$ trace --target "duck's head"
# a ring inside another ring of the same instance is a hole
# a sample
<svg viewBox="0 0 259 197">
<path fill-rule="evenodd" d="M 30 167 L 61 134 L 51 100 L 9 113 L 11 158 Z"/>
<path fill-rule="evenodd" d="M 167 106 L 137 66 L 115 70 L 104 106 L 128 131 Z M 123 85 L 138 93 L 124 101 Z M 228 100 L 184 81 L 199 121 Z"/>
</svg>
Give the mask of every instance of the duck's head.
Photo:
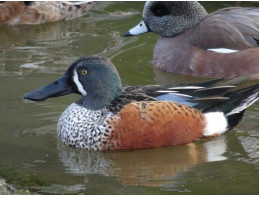
<svg viewBox="0 0 259 197">
<path fill-rule="evenodd" d="M 124 36 L 132 36 L 137 35 L 151 31 L 152 32 L 157 33 L 163 36 L 168 37 L 173 37 L 178 35 L 184 32 L 195 25 L 204 18 L 207 14 L 206 10 L 197 2 L 191 1 L 164 1 L 166 2 L 160 1 L 149 1 L 145 3 L 143 14 L 143 20 L 136 26 L 128 31 Z"/>
<path fill-rule="evenodd" d="M 89 109 L 93 110 L 97 110 L 101 109 L 110 104 L 110 102 L 122 94 L 122 88 L 120 78 L 118 73 L 116 69 L 113 64 L 106 59 L 102 57 L 83 57 L 74 62 L 68 69 L 63 76 L 51 83 L 32 92 L 25 94 L 23 98 L 35 101 L 42 101 L 52 97 L 56 97 L 66 95 L 72 93 L 80 94 L 82 97 L 77 103 Z"/>
</svg>

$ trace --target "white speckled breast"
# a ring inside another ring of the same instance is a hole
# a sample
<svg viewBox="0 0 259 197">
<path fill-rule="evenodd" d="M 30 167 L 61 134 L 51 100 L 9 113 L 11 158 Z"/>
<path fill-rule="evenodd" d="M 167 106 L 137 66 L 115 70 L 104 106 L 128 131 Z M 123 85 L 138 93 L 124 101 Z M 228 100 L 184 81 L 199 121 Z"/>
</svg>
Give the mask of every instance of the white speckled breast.
<svg viewBox="0 0 259 197">
<path fill-rule="evenodd" d="M 64 111 L 59 120 L 57 128 L 58 136 L 61 140 L 63 142 L 67 145 L 69 145 L 77 148 L 81 148 L 89 150 L 102 150 L 102 145 L 106 140 L 106 136 L 110 135 L 111 128 L 107 126 L 107 119 L 114 115 L 110 112 L 107 112 L 106 108 L 96 111 L 89 110 L 75 103 L 69 105 L 65 111 Z"/>
</svg>

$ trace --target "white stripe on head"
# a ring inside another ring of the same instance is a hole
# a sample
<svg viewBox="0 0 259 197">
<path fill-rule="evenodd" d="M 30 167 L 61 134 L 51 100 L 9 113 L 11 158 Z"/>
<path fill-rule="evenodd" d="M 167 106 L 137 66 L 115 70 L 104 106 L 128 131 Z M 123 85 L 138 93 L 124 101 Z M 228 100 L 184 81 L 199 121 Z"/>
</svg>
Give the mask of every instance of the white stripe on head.
<svg viewBox="0 0 259 197">
<path fill-rule="evenodd" d="M 79 92 L 84 96 L 88 95 L 87 94 L 87 93 L 83 87 L 83 86 L 79 80 L 78 75 L 76 70 L 74 70 L 74 73 L 73 78 L 74 82 L 76 85 Z"/>
</svg>

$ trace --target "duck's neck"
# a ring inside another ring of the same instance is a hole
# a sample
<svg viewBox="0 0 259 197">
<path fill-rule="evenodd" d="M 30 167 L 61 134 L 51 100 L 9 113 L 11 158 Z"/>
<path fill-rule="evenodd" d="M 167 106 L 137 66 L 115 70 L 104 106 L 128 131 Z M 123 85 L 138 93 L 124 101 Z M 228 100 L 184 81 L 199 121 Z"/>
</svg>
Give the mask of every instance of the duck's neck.
<svg viewBox="0 0 259 197">
<path fill-rule="evenodd" d="M 191 29 L 201 22 L 208 14 L 204 7 L 199 3 L 195 1 L 184 1 L 186 2 L 169 2 L 174 5 L 176 3 L 176 5 L 180 5 L 180 7 L 176 7 L 177 11 L 175 11 L 179 14 L 180 18 L 179 20 L 178 16 L 172 20 L 173 24 L 169 21 L 167 25 L 164 26 L 168 28 L 165 28 L 164 32 L 161 33 L 162 37 L 175 37 L 180 35 Z M 179 22 L 177 21 L 180 20 Z"/>
<path fill-rule="evenodd" d="M 87 109 L 96 111 L 102 109 L 110 104 L 111 102 L 122 94 L 122 90 L 121 86 L 108 87 L 106 84 L 105 86 L 98 90 L 98 88 L 96 88 L 94 92 L 91 93 L 91 92 L 85 96 L 84 96 L 79 100 L 76 103 L 81 106 L 86 108 Z"/>
</svg>

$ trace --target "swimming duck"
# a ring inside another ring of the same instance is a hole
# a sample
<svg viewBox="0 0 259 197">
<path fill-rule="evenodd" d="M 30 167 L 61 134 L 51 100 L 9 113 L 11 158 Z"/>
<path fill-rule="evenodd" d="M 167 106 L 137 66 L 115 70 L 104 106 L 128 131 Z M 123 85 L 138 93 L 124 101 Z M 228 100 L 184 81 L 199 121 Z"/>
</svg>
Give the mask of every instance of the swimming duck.
<svg viewBox="0 0 259 197">
<path fill-rule="evenodd" d="M 73 19 L 84 15 L 94 4 L 92 1 L 77 2 L 61 1 L 8 1 L 0 4 L 0 25 L 11 25 L 34 24 L 39 24 L 41 23 L 57 21 L 65 19 L 66 20 Z"/>
<path fill-rule="evenodd" d="M 155 67 L 164 71 L 188 75 L 207 77 L 224 78 L 232 78 L 244 75 L 251 75 L 251 79 L 259 79 L 259 8 L 248 8 L 232 7 L 221 9 L 208 15 L 206 11 L 198 2 L 190 1 L 185 1 L 153 2 L 147 1 L 144 7 L 143 14 L 143 20 L 138 25 L 127 32 L 124 36 L 133 36 L 148 32 L 153 32 L 161 35 L 156 44 L 154 51 L 153 58 Z"/>
<path fill-rule="evenodd" d="M 246 108 L 258 100 L 259 96 L 259 84 L 237 91 L 231 90 L 236 86 L 212 86 L 219 80 L 214 80 L 201 83 L 172 86 L 146 85 L 147 86 L 133 86 L 122 88 L 120 77 L 114 65 L 105 58 L 93 56 L 95 57 L 83 57 L 74 62 L 68 69 L 63 76 L 48 85 L 29 93 L 25 94 L 23 98 L 35 101 L 41 101 L 48 98 L 61 96 L 73 93 L 80 94 L 82 98 L 68 106 L 61 116 L 57 127 L 58 137 L 67 145 L 82 149 L 107 151 L 112 150 L 142 149 L 184 144 L 192 142 L 199 139 L 213 136 L 217 136 L 229 130 L 239 123 L 242 117 Z"/>
</svg>

